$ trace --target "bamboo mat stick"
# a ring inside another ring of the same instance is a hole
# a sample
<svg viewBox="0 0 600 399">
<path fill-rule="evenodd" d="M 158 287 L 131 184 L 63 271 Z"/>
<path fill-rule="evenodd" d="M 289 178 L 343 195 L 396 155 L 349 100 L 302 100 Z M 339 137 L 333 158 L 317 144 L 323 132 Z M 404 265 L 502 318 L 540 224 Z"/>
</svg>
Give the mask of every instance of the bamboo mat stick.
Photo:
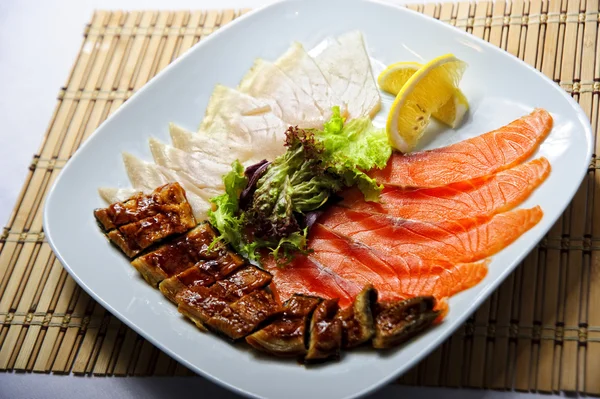
<svg viewBox="0 0 600 399">
<path fill-rule="evenodd" d="M 35 170 L 31 182 L 33 186 L 31 190 L 27 190 L 23 200 L 26 205 L 28 214 L 17 212 L 12 228 L 27 232 L 31 226 L 31 216 L 36 214 L 35 210 L 41 208 L 41 197 L 44 191 L 38 188 L 46 186 L 48 181 L 48 170 Z M 45 144 L 39 155 L 50 158 L 52 149 L 55 148 L 64 131 L 63 124 L 68 125 L 67 121 L 74 112 L 73 104 L 63 102 L 57 113 L 54 126 L 56 130 L 50 130 L 47 136 Z M 23 243 L 21 251 L 15 251 L 14 255 L 18 253 L 19 257 L 15 259 L 15 266 L 10 272 L 6 272 L 3 276 L 21 280 L 23 268 L 30 256 L 35 244 Z M 73 71 L 68 86 L 79 88 L 84 80 L 86 67 L 94 55 L 87 52 L 84 44 L 79 61 Z M 9 285 L 7 291 L 0 289 L 2 296 L 0 300 L 0 312 L 4 313 L 11 310 L 10 306 L 15 294 L 14 290 L 20 285 L 18 283 Z M 9 336 L 9 342 L 4 343 L 0 352 L 0 368 L 5 368 L 10 355 L 9 351 L 14 348 L 14 339 L 19 328 L 13 328 Z M 99 17 L 93 23 L 99 26 L 107 21 Z M 33 227 L 40 231 L 42 230 L 39 216 L 37 222 Z M 5 247 L 0 258 L 0 263 L 5 264 L 2 260 L 2 255 L 8 254 Z"/>
<path fill-rule="evenodd" d="M 600 380 L 597 375 L 600 368 L 600 334 L 588 327 L 600 325 L 600 312 L 595 311 L 600 300 L 600 254 L 599 250 L 592 250 L 589 271 L 583 276 L 588 278 L 584 282 L 584 292 L 587 296 L 587 301 L 582 297 L 582 314 L 588 317 L 582 319 L 579 330 L 580 342 L 585 343 L 587 348 L 585 361 L 580 363 L 585 364 L 584 391 L 594 395 L 600 394 Z M 591 237 L 596 237 L 600 232 L 600 211 L 600 176 L 597 172 L 597 162 L 592 165 L 591 173 L 593 177 L 590 190 L 593 194 L 592 199 L 592 213 Z M 593 76 L 595 82 L 600 81 L 600 41 L 598 37 L 598 25 L 592 19 L 585 24 L 586 33 L 596 28 L 596 33 L 593 38 L 586 34 L 585 47 L 586 51 L 595 51 Z M 595 155 L 600 154 L 600 142 L 598 132 L 600 128 L 598 121 L 599 104 L 597 92 L 591 100 L 592 108 L 584 109 L 585 112 L 591 112 L 590 118 L 595 135 Z M 590 1 L 587 8 L 587 12 L 597 12 L 599 8 L 598 1 Z M 591 60 L 586 64 L 591 67 Z M 591 340 L 586 343 L 587 338 Z M 586 97 L 585 101 L 590 101 Z"/>
<path fill-rule="evenodd" d="M 562 311 L 565 326 L 578 326 L 580 318 L 579 312 L 580 308 L 583 267 L 583 250 L 576 250 L 568 252 L 568 263 L 562 281 L 565 286 L 560 299 L 565 303 Z M 567 24 L 565 28 L 565 36 L 563 48 L 563 56 L 560 77 L 561 81 L 575 81 L 580 70 L 585 67 L 584 72 L 589 79 L 593 79 L 593 67 L 582 63 L 581 54 L 583 47 L 583 25 Z M 561 368 L 560 385 L 558 389 L 573 392 L 577 390 L 578 341 L 564 340 L 562 347 L 562 358 L 558 365 L 569 365 Z M 569 234 L 571 238 L 583 237 L 585 233 L 585 222 L 589 216 L 587 212 L 587 195 L 589 180 L 587 176 L 566 213 L 570 218 Z M 569 2 L 566 9 L 566 13 L 579 13 L 579 7 L 578 2 Z M 569 338 L 573 337 L 573 330 L 563 331 L 563 338 Z M 585 110 L 584 104 L 580 101 L 580 103 Z M 572 43 L 578 43 L 574 47 Z M 585 13 L 585 3 L 583 9 Z"/>
</svg>

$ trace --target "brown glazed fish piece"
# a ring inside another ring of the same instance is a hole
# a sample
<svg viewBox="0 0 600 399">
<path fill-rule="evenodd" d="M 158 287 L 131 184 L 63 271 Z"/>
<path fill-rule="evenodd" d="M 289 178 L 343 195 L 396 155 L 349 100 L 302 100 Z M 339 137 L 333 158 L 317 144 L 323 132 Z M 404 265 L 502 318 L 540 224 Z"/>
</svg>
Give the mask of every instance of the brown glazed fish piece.
<svg viewBox="0 0 600 399">
<path fill-rule="evenodd" d="M 210 287 L 197 286 L 192 288 L 185 288 L 176 295 L 174 302 L 178 303 L 180 312 L 194 321 L 196 325 L 208 326 L 214 330 L 233 339 L 238 339 L 250 333 L 262 322 L 280 310 L 272 295 L 262 289 L 271 281 L 271 275 L 253 266 L 247 266 L 231 275 L 223 280 L 218 281 Z"/>
<path fill-rule="evenodd" d="M 153 286 L 157 286 L 162 280 L 176 275 L 196 265 L 204 272 L 219 278 L 230 273 L 238 268 L 244 263 L 241 257 L 220 245 L 208 250 L 215 237 L 215 232 L 206 222 L 198 226 L 183 236 L 175 238 L 153 251 L 135 259 L 132 264 L 142 275 L 147 282 Z"/>
<path fill-rule="evenodd" d="M 342 324 L 340 319 L 336 317 L 339 308 L 337 300 L 324 300 L 318 305 L 313 313 L 310 324 L 309 339 L 309 346 L 308 351 L 305 357 L 305 361 L 312 362 L 323 361 L 330 358 L 338 358 L 340 353 L 342 338 Z"/>
<path fill-rule="evenodd" d="M 196 287 L 207 287 L 212 285 L 218 280 L 230 275 L 243 266 L 244 262 L 239 256 L 226 250 L 218 259 L 202 260 L 195 264 L 191 267 L 169 278 L 165 279 L 159 284 L 159 288 L 163 295 L 176 304 L 176 297 L 178 293 L 188 288 L 193 290 Z M 248 273 L 251 271 L 258 273 L 253 269 L 248 269 L 245 273 L 237 277 L 252 277 L 253 275 Z M 259 276 L 270 280 L 270 274 L 263 272 Z"/>
<path fill-rule="evenodd" d="M 377 292 L 372 285 L 367 285 L 356 297 L 352 306 L 339 311 L 336 317 L 340 320 L 342 327 L 342 347 L 347 349 L 358 346 L 370 340 L 373 336 L 375 332 L 374 328 L 373 309 L 377 301 Z"/>
<path fill-rule="evenodd" d="M 126 201 L 114 203 L 108 207 L 94 210 L 94 215 L 108 238 L 130 258 L 134 257 L 147 248 L 169 237 L 186 232 L 197 224 L 183 189 L 178 183 L 170 183 L 157 188 L 149 195 L 138 193 Z"/>
<path fill-rule="evenodd" d="M 262 329 L 246 337 L 246 342 L 255 348 L 273 355 L 287 357 L 303 356 L 307 353 L 306 340 L 311 316 L 314 310 L 321 302 L 321 298 L 302 295 L 294 295 L 284 304 L 283 309 L 280 315 L 274 322 Z"/>
<path fill-rule="evenodd" d="M 248 265 L 230 275 L 226 278 L 218 281 L 213 285 L 211 287 L 211 294 L 227 300 L 233 302 L 252 292 L 263 288 L 271 282 L 272 278 L 271 274 L 252 265 Z"/>
<path fill-rule="evenodd" d="M 436 303 L 435 298 L 430 296 L 426 296 L 397 301 L 387 301 L 378 303 L 375 310 L 375 335 L 372 342 L 374 348 L 381 349 L 393 347 L 401 344 L 418 334 L 430 326 L 439 315 L 439 311 L 434 310 Z"/>
<path fill-rule="evenodd" d="M 205 324 L 218 332 L 234 340 L 242 338 L 253 332 L 261 325 L 281 311 L 280 305 L 276 302 L 271 293 L 262 288 L 244 296 L 234 303 L 228 308 L 209 319 Z"/>
</svg>

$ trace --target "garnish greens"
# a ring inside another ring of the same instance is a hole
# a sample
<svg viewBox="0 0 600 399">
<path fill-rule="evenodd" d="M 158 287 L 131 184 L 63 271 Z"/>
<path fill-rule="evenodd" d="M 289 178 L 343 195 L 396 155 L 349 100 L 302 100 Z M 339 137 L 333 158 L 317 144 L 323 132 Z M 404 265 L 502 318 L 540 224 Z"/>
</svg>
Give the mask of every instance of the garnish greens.
<svg viewBox="0 0 600 399">
<path fill-rule="evenodd" d="M 244 207 L 240 206 L 240 195 L 247 187 L 249 179 L 244 173 L 244 167 L 237 161 L 232 165 L 232 170 L 224 176 L 225 193 L 210 200 L 217 208 L 209 212 L 209 221 L 221 233 L 217 240 L 231 244 L 240 254 L 254 261 L 258 261 L 260 248 L 268 248 L 276 259 L 290 260 L 295 252 L 306 253 L 306 236 L 315 217 L 306 216 L 324 206 L 333 195 L 344 187 L 357 186 L 368 201 L 377 201 L 382 188 L 364 172 L 371 169 L 385 167 L 392 151 L 384 129 L 375 128 L 368 117 L 355 119 L 345 124 L 338 107 L 334 107 L 332 117 L 324 125 L 323 130 L 311 129 L 306 130 L 290 127 L 286 133 L 287 151 L 263 169 L 261 178 L 250 179 L 256 186 L 250 188 L 253 193 L 251 198 Z"/>
</svg>

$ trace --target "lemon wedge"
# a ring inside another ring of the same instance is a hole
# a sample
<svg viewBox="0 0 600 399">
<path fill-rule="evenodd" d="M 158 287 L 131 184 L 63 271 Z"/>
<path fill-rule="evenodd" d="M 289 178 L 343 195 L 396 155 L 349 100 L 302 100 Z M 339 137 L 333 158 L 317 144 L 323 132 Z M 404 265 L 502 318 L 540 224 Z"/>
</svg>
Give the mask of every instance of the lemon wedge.
<svg viewBox="0 0 600 399">
<path fill-rule="evenodd" d="M 465 62 L 460 60 L 451 54 L 447 54 L 434 59 L 420 68 L 409 77 L 399 90 L 393 103 L 387 121 L 386 130 L 391 143 L 398 151 L 409 152 L 415 147 L 429 123 L 432 114 L 442 111 L 442 118 L 453 124 L 452 113 L 460 112 L 462 107 L 461 100 L 453 100 L 458 90 L 458 85 L 467 66 Z M 400 79 L 391 79 L 392 74 L 387 74 L 390 84 L 383 85 L 389 88 L 399 85 Z M 403 73 L 407 73 L 408 68 L 402 68 Z"/>
<path fill-rule="evenodd" d="M 382 90 L 396 96 L 407 81 L 416 71 L 422 67 L 422 64 L 414 62 L 399 62 L 388 66 L 384 71 L 380 73 L 377 79 L 377 83 Z"/>
<path fill-rule="evenodd" d="M 415 62 L 398 62 L 387 67 L 378 77 L 378 85 L 384 91 L 393 95 L 397 95 L 409 78 L 423 66 Z M 453 128 L 455 128 L 459 126 L 469 108 L 468 102 L 465 96 L 459 88 L 456 88 L 454 96 L 437 111 L 431 114 L 434 118 Z"/>
<path fill-rule="evenodd" d="M 463 93 L 457 88 L 452 98 L 437 111 L 432 114 L 434 118 L 444 123 L 452 128 L 455 128 L 459 126 L 469 108 L 468 101 Z"/>
</svg>

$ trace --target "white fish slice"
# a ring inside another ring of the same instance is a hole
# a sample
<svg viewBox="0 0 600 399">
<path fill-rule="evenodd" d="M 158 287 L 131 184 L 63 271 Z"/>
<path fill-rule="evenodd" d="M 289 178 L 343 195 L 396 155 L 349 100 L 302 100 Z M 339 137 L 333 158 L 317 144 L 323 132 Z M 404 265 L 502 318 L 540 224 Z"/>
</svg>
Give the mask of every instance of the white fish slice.
<svg viewBox="0 0 600 399">
<path fill-rule="evenodd" d="M 370 60 L 364 42 L 362 35 L 359 31 L 351 31 L 340 36 L 335 39 L 329 38 L 315 47 L 314 51 L 323 50 L 314 56 L 315 61 L 334 90 L 344 103 L 347 104 L 349 117 L 351 119 L 367 115 L 373 118 L 381 106 L 381 98 L 371 68 Z"/>
<path fill-rule="evenodd" d="M 189 153 L 200 153 L 205 159 L 220 163 L 232 164 L 237 158 L 240 162 L 244 163 L 254 155 L 247 143 L 242 144 L 228 140 L 227 134 L 219 135 L 195 134 L 175 124 L 171 123 L 169 127 L 172 142 L 174 147 Z"/>
<path fill-rule="evenodd" d="M 315 61 L 305 50 L 301 43 L 294 42 L 288 50 L 278 59 L 273 63 L 283 72 L 299 87 L 308 95 L 314 99 L 315 103 L 320 110 L 325 120 L 329 119 L 331 115 L 331 108 L 339 105 L 344 115 L 346 111 L 346 106 L 331 86 Z"/>
<path fill-rule="evenodd" d="M 189 176 L 181 172 L 175 172 L 161 166 L 141 160 L 128 153 L 123 153 L 123 159 L 130 182 L 134 190 L 143 192 L 147 194 L 153 191 L 155 188 L 168 183 L 179 182 L 186 192 L 187 199 L 190 204 L 196 220 L 200 222 L 206 219 L 208 211 L 211 206 L 209 200 L 220 193 L 217 189 L 201 189 L 195 186 L 190 180 Z"/>
<path fill-rule="evenodd" d="M 237 145 L 246 145 L 256 153 L 261 152 L 268 159 L 273 159 L 285 151 L 285 132 L 289 125 L 272 113 L 271 108 L 267 102 L 258 100 L 231 88 L 221 85 L 216 85 L 208 105 L 205 117 L 201 125 L 198 133 L 217 136 L 220 138 L 225 135 Z"/>
<path fill-rule="evenodd" d="M 274 123 L 281 125 L 286 124 L 272 112 L 269 102 L 255 98 L 232 88 L 217 84 L 214 89 L 208 103 L 204 118 L 199 128 L 199 132 L 210 132 L 214 130 L 212 126 L 220 123 L 217 119 L 226 118 L 232 115 L 253 116 L 265 115 Z"/>
<path fill-rule="evenodd" d="M 224 189 L 222 180 L 222 176 L 230 171 L 231 167 L 229 164 L 208 159 L 200 153 L 190 153 L 174 147 L 164 144 L 154 138 L 150 138 L 149 144 L 155 163 L 175 172 L 184 172 L 188 176 L 194 184 L 200 188 L 212 188 L 220 190 Z"/>
<path fill-rule="evenodd" d="M 274 64 L 258 58 L 254 65 L 239 84 L 238 91 L 268 102 L 274 114 L 288 124 L 305 128 L 322 126 L 326 118 L 313 98 L 307 94 Z"/>
<path fill-rule="evenodd" d="M 132 188 L 120 188 L 106 187 L 102 187 L 98 189 L 100 195 L 107 203 L 111 204 L 117 202 L 123 202 L 131 197 L 140 191 Z"/>
</svg>

